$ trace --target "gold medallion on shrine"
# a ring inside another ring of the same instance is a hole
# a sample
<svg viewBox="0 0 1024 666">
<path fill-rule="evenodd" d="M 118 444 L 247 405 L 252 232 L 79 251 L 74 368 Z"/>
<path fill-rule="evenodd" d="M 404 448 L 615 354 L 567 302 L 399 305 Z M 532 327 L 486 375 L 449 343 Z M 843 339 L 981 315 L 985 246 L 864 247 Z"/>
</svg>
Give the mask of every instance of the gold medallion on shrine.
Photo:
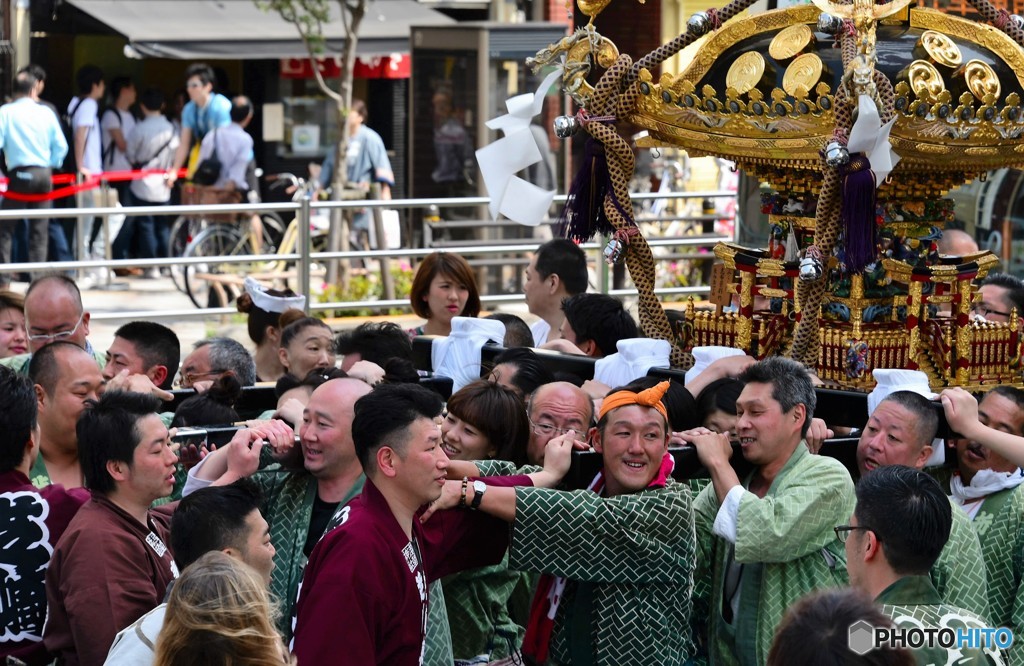
<svg viewBox="0 0 1024 666">
<path fill-rule="evenodd" d="M 749 51 L 739 56 L 730 67 L 726 76 L 726 82 L 727 88 L 732 88 L 739 94 L 744 94 L 758 86 L 765 74 L 766 64 L 764 57 L 760 53 L 753 51 Z"/>
<path fill-rule="evenodd" d="M 777 61 L 787 60 L 803 52 L 813 39 L 813 34 L 809 26 L 805 24 L 796 24 L 788 27 L 779 32 L 771 41 L 768 51 L 770 56 Z"/>
<path fill-rule="evenodd" d="M 935 64 L 955 69 L 962 64 L 962 54 L 959 48 L 948 36 L 933 30 L 926 30 L 920 37 L 915 45 L 914 56 L 920 59 L 929 60 Z"/>
<path fill-rule="evenodd" d="M 807 53 L 796 57 L 785 71 L 782 84 L 783 89 L 789 96 L 804 96 L 812 89 L 821 77 L 823 70 L 823 63 L 817 54 Z M 802 90 L 802 94 L 797 93 Z"/>
</svg>

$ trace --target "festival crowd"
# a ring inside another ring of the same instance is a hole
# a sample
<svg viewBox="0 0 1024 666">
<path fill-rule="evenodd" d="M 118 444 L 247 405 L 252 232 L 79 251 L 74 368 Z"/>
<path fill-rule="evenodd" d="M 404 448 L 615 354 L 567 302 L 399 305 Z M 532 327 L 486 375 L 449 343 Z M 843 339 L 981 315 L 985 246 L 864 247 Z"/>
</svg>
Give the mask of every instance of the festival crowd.
<svg viewBox="0 0 1024 666">
<path fill-rule="evenodd" d="M 237 307 L 247 315 L 251 349 L 231 338 L 208 338 L 183 351 L 172 329 L 146 320 L 123 324 L 107 351 L 89 344 L 90 318 L 74 281 L 62 275 L 37 275 L 24 295 L 0 291 L 0 571 L 0 654 L 11 664 L 242 664 L 369 665 L 571 664 L 575 665 L 1024 663 L 1024 647 L 883 646 L 860 658 L 846 647 L 848 628 L 861 619 L 876 627 L 1024 627 L 1024 475 L 1024 390 L 995 386 L 979 401 L 959 388 L 932 397 L 904 388 L 882 396 L 861 428 L 844 434 L 858 439 L 850 468 L 821 451 L 837 430 L 816 416 L 816 378 L 793 360 L 725 355 L 695 366 L 684 383 L 647 377 L 639 327 L 618 299 L 588 292 L 587 258 L 574 243 L 556 238 L 538 247 L 526 270 L 524 292 L 534 325 L 505 313 L 484 321 L 472 267 L 456 253 L 429 254 L 418 266 L 409 300 L 424 324 L 407 332 L 394 323 L 366 323 L 337 335 L 323 320 L 304 315 L 304 296 L 248 280 Z M 504 332 L 495 364 L 458 385 L 446 401 L 424 384 L 412 360 L 412 338 L 429 334 L 435 345 L 467 333 L 466 321 Z M 975 314 L 993 318 L 1024 311 L 1024 284 L 1004 274 L 985 281 Z M 614 366 L 615 385 L 550 371 L 544 360 L 548 353 L 583 355 Z M 273 382 L 278 402 L 257 419 L 242 422 L 238 409 L 244 388 Z M 691 446 L 707 476 L 677 481 L 670 446 Z M 600 470 L 573 489 L 566 484 L 575 451 L 592 451 Z M 953 465 L 933 466 L 941 411 L 955 433 Z M 176 435 L 191 427 L 238 425 L 222 447 Z M 171 388 L 193 389 L 189 398 L 172 404 Z"/>
</svg>

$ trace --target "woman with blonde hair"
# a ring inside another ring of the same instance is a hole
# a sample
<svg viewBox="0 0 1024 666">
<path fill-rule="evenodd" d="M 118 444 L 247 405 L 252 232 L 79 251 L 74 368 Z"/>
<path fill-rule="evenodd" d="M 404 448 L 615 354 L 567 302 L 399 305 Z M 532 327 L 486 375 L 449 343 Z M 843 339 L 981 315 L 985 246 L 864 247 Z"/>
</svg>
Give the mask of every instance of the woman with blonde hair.
<svg viewBox="0 0 1024 666">
<path fill-rule="evenodd" d="M 248 565 L 220 551 L 212 551 L 205 554 L 185 570 L 173 585 L 168 601 L 164 623 L 155 647 L 155 666 L 191 666 L 197 664 L 208 666 L 294 666 L 297 662 L 285 647 L 281 637 L 274 628 L 276 609 L 270 598 L 265 581 Z"/>
</svg>

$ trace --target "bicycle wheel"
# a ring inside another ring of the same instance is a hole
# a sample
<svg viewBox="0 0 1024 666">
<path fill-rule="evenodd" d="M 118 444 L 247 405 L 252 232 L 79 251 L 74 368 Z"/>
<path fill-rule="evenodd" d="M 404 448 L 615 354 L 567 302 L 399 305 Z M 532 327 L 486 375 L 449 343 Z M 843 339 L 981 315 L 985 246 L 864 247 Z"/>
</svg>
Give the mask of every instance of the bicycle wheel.
<svg viewBox="0 0 1024 666">
<path fill-rule="evenodd" d="M 248 273 L 251 267 L 251 263 L 223 263 L 219 258 L 253 253 L 249 237 L 232 227 L 217 225 L 206 229 L 189 245 L 184 254 L 184 258 L 209 257 L 209 262 L 184 265 L 183 278 L 186 293 L 195 305 L 200 308 L 221 307 L 233 302 L 242 289 L 239 278 Z"/>
<path fill-rule="evenodd" d="M 273 212 L 263 212 L 259 214 L 262 227 L 262 233 L 263 245 L 261 249 L 261 254 L 271 254 L 277 252 L 283 239 L 287 225 L 283 221 L 280 216 Z"/>
<path fill-rule="evenodd" d="M 183 257 L 185 252 L 189 245 L 207 226 L 207 222 L 201 216 L 181 215 L 176 219 L 171 228 L 168 249 L 168 258 L 175 258 Z M 172 265 L 170 269 L 170 275 L 175 286 L 182 293 L 186 292 L 184 280 L 184 268 L 180 265 Z"/>
</svg>

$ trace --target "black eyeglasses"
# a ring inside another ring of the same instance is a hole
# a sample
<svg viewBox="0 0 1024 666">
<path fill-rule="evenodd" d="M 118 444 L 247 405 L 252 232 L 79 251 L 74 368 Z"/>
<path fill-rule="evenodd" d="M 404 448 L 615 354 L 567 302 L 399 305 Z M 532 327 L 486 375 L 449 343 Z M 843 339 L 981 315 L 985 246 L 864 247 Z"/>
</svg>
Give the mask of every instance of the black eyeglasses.
<svg viewBox="0 0 1024 666">
<path fill-rule="evenodd" d="M 834 531 L 837 539 L 842 543 L 846 543 L 850 532 L 857 530 L 861 530 L 872 531 L 871 528 L 864 526 L 855 526 L 846 525 L 834 527 Z"/>
<path fill-rule="evenodd" d="M 984 318 L 990 315 L 1009 317 L 1011 313 L 995 310 L 982 303 L 976 303 L 972 305 L 972 312 Z"/>
</svg>

